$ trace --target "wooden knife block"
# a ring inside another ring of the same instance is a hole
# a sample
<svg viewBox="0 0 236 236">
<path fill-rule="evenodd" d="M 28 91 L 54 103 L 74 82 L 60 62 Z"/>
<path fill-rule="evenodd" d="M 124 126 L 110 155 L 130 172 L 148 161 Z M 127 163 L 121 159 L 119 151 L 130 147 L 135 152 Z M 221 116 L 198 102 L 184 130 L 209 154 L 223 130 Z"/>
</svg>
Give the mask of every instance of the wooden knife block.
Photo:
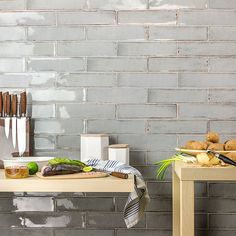
<svg viewBox="0 0 236 236">
<path fill-rule="evenodd" d="M 13 146 L 12 139 L 12 132 L 11 121 L 10 119 L 10 124 L 9 135 L 8 140 L 5 134 L 5 119 L 6 118 L 2 117 L 0 119 L 0 168 L 2 163 L 1 160 L 2 160 L 6 158 L 17 157 L 19 157 L 18 146 L 16 137 L 16 145 L 15 149 Z M 27 118 L 26 128 L 26 148 L 25 152 L 23 156 L 29 156 L 31 155 L 30 136 L 30 118 Z"/>
</svg>

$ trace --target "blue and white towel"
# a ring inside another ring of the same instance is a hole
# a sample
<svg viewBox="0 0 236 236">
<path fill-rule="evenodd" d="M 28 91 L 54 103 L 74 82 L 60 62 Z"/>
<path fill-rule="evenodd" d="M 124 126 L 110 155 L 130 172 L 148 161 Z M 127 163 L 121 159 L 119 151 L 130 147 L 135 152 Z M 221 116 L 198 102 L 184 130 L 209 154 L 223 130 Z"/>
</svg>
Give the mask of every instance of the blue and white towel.
<svg viewBox="0 0 236 236">
<path fill-rule="evenodd" d="M 146 207 L 150 200 L 147 188 L 144 180 L 140 172 L 136 169 L 130 166 L 117 161 L 111 161 L 113 160 L 105 161 L 97 159 L 92 159 L 88 160 L 87 163 L 85 163 L 99 170 L 104 171 L 112 172 L 113 171 L 125 173 L 130 174 L 134 174 L 135 178 L 135 181 L 134 192 L 130 193 L 125 206 L 124 211 L 124 218 L 127 228 L 130 228 L 137 224 L 141 218 L 144 212 Z"/>
</svg>

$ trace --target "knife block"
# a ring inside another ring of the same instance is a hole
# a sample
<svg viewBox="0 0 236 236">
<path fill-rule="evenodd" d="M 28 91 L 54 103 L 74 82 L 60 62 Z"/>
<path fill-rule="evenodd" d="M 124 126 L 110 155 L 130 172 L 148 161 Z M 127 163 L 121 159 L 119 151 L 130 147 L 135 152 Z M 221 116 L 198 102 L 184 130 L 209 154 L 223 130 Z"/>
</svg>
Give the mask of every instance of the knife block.
<svg viewBox="0 0 236 236">
<path fill-rule="evenodd" d="M 16 145 L 15 149 L 13 146 L 12 139 L 12 123 L 10 119 L 10 124 L 9 135 L 8 140 L 5 134 L 5 119 L 6 118 L 2 117 L 0 119 L 0 168 L 1 166 L 1 160 L 6 158 L 19 157 L 18 146 L 16 137 Z M 22 155 L 25 156 L 29 156 L 31 155 L 30 136 L 30 118 L 26 118 L 26 149 L 24 154 Z"/>
</svg>

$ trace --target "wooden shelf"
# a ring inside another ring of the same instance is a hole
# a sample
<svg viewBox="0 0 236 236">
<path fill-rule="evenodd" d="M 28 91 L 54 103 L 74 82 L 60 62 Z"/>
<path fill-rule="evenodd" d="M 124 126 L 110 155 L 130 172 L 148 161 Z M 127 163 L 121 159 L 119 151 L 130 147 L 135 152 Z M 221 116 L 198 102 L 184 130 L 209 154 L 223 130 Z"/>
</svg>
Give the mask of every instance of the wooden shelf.
<svg viewBox="0 0 236 236">
<path fill-rule="evenodd" d="M 130 192 L 134 191 L 134 176 L 130 174 L 128 179 L 122 179 L 111 176 L 102 178 L 86 179 L 67 179 L 63 180 L 59 179 L 58 180 L 52 179 L 41 179 L 36 176 L 31 177 L 22 179 L 10 179 L 5 177 L 4 170 L 0 170 L 0 192 Z"/>
</svg>

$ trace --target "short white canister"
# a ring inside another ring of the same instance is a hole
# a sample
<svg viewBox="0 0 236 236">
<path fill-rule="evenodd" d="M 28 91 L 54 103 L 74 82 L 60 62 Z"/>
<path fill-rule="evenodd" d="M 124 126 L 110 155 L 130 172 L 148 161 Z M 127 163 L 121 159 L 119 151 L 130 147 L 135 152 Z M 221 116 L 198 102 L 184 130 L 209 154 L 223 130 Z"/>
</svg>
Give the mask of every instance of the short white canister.
<svg viewBox="0 0 236 236">
<path fill-rule="evenodd" d="M 109 160 L 116 160 L 126 164 L 129 164 L 129 145 L 127 144 L 116 144 L 112 145 L 109 145 L 108 152 L 108 156 Z"/>
<path fill-rule="evenodd" d="M 96 159 L 107 160 L 108 152 L 109 140 L 109 136 L 106 134 L 81 134 L 81 161 L 85 161 L 89 159 Z"/>
</svg>

